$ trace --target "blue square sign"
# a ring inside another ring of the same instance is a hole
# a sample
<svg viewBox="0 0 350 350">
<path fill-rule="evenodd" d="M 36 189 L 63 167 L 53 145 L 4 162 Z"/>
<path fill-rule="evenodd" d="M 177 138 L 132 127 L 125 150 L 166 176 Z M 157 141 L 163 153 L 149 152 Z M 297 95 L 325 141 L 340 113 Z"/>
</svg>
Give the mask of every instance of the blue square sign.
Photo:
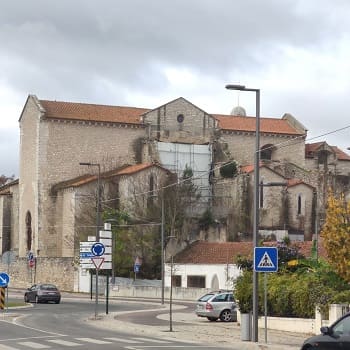
<svg viewBox="0 0 350 350">
<path fill-rule="evenodd" d="M 276 272 L 278 269 L 278 249 L 275 247 L 255 247 L 254 250 L 254 271 L 259 272 Z"/>
</svg>

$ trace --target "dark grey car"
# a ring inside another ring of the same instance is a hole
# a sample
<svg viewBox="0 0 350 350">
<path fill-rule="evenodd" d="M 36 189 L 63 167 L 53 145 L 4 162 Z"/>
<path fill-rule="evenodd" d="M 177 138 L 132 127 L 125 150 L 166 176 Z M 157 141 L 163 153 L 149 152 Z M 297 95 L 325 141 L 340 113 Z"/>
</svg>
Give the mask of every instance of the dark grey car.
<svg viewBox="0 0 350 350">
<path fill-rule="evenodd" d="M 214 292 L 203 295 L 202 297 L 198 299 L 195 312 L 200 317 L 206 317 L 210 321 L 215 321 L 219 319 L 224 322 L 229 322 L 237 320 L 237 306 L 233 296 L 233 292 Z"/>
<path fill-rule="evenodd" d="M 44 302 L 53 302 L 57 304 L 59 304 L 61 299 L 61 295 L 60 292 L 56 286 L 52 284 L 35 284 L 26 290 L 26 291 L 24 295 L 24 301 L 27 302 L 33 302 L 37 303 Z"/>
<path fill-rule="evenodd" d="M 350 349 L 350 313 L 347 313 L 336 321 L 330 326 L 325 326 L 321 327 L 321 334 L 311 337 L 304 341 L 301 350 L 309 350 L 313 349 L 322 350 L 330 350 L 341 349 L 346 350 Z"/>
</svg>

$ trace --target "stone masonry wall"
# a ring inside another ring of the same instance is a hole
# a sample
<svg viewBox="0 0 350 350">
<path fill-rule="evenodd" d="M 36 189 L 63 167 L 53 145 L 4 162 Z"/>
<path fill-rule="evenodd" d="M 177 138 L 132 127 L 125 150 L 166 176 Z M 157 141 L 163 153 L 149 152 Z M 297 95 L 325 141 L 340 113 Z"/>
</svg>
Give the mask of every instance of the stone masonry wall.
<svg viewBox="0 0 350 350">
<path fill-rule="evenodd" d="M 216 121 L 215 119 L 205 112 L 182 98 L 176 100 L 162 106 L 146 114 L 144 119 L 145 123 L 151 124 L 151 136 L 156 138 L 161 141 L 170 142 L 201 144 L 210 142 L 212 139 Z M 182 123 L 177 119 L 180 114 L 184 117 Z"/>
<path fill-rule="evenodd" d="M 50 121 L 44 121 L 40 127 L 40 155 L 39 159 L 40 185 L 40 194 L 39 209 L 40 213 L 46 213 L 40 217 L 40 240 L 37 247 L 43 256 L 56 256 L 57 246 L 62 239 L 55 227 L 55 217 L 53 209 L 53 199 L 49 190 L 53 184 L 87 173 L 97 174 L 97 167 L 80 166 L 79 162 L 88 162 L 100 164 L 101 172 L 127 163 L 132 164 L 136 161 L 133 149 L 133 142 L 144 134 L 144 128 L 122 127 L 93 123 L 77 123 Z"/>
<path fill-rule="evenodd" d="M 303 139 L 295 140 L 291 142 L 292 137 L 284 136 L 279 137 L 262 134 L 260 136 L 260 148 L 266 145 L 271 144 L 275 146 L 272 153 L 272 160 L 275 160 L 294 163 L 302 167 L 304 166 L 304 162 L 305 144 Z M 224 132 L 221 138 L 221 142 L 227 143 L 231 158 L 236 160 L 239 165 L 246 165 L 254 163 L 255 147 L 256 138 L 255 137 L 255 133 L 230 133 Z"/>
<path fill-rule="evenodd" d="M 10 277 L 10 282 L 9 287 L 20 288 L 27 288 L 36 283 L 55 283 L 61 290 L 72 291 L 74 290 L 74 279 L 76 275 L 75 267 L 73 265 L 73 260 L 69 258 L 39 258 L 37 260 L 36 267 L 30 268 L 26 258 L 19 258 L 8 266 L 0 262 L 0 271 L 7 271 Z"/>
<path fill-rule="evenodd" d="M 26 256 L 27 252 L 27 243 L 25 217 L 28 211 L 30 212 L 32 220 L 31 224 L 32 230 L 32 238 L 33 246 L 35 247 L 37 243 L 38 233 L 38 184 L 37 186 L 38 176 L 37 168 L 38 160 L 38 143 L 39 133 L 38 126 L 40 115 L 40 111 L 35 99 L 33 97 L 29 97 L 20 121 L 20 149 L 19 184 L 20 201 L 19 202 L 19 256 L 22 257 Z"/>
</svg>

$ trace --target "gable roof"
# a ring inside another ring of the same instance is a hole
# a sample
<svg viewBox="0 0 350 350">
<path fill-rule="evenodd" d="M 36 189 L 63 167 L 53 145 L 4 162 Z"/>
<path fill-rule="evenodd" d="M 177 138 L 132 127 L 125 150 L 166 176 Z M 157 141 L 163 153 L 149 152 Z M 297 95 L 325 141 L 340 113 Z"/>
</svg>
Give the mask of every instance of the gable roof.
<svg viewBox="0 0 350 350">
<path fill-rule="evenodd" d="M 144 116 L 149 112 L 161 107 L 152 109 L 135 107 L 105 105 L 59 101 L 41 100 L 37 99 L 34 95 L 30 95 L 28 98 L 32 96 L 37 102 L 39 107 L 45 118 L 50 119 L 56 119 L 97 122 L 116 123 L 144 126 L 143 121 Z M 225 130 L 234 131 L 255 132 L 256 117 L 246 117 L 207 113 L 182 97 L 180 97 L 170 102 L 163 105 L 165 105 L 180 99 L 184 100 L 200 110 L 217 120 L 219 128 Z M 263 133 L 270 133 L 290 135 L 305 135 L 285 119 L 266 118 L 260 117 L 260 131 Z"/>
<path fill-rule="evenodd" d="M 140 163 L 142 164 L 129 165 L 125 165 L 116 169 L 109 171 L 101 173 L 100 176 L 101 179 L 106 179 L 114 177 L 118 177 L 126 175 L 132 175 L 151 167 L 157 167 L 164 170 L 164 171 L 169 172 L 168 170 L 162 167 L 157 164 L 151 163 Z M 53 186 L 51 190 L 54 193 L 60 190 L 67 188 L 74 187 L 78 187 L 98 180 L 98 175 L 86 174 L 69 180 L 58 183 Z"/>
<path fill-rule="evenodd" d="M 288 179 L 287 182 L 287 186 L 288 188 L 300 185 L 304 185 L 310 187 L 312 189 L 316 188 L 315 187 L 307 183 L 300 179 L 292 178 L 293 179 Z"/>
<path fill-rule="evenodd" d="M 102 105 L 90 104 L 54 101 L 40 100 L 39 101 L 44 110 L 44 114 L 46 118 L 92 121 L 99 122 L 135 124 L 141 124 L 140 116 L 150 110 L 143 108 L 129 107 Z"/>
<path fill-rule="evenodd" d="M 7 195 L 11 194 L 11 187 L 15 186 L 19 184 L 19 179 L 16 179 L 1 186 L 0 187 L 0 195 Z"/>
<path fill-rule="evenodd" d="M 221 129 L 234 131 L 251 132 L 255 132 L 256 128 L 256 118 L 254 117 L 225 115 L 217 114 L 212 115 L 218 120 L 218 124 Z M 303 135 L 306 133 L 302 133 L 290 124 L 286 119 L 266 118 L 260 118 L 260 133 L 271 133 L 291 135 Z"/>
<path fill-rule="evenodd" d="M 308 158 L 314 158 L 316 152 L 317 152 L 325 148 L 331 149 L 335 154 L 338 160 L 345 161 L 350 161 L 350 156 L 336 146 L 332 146 L 328 145 L 325 141 L 321 141 L 323 142 L 320 142 L 305 144 L 305 157 Z"/>
<path fill-rule="evenodd" d="M 221 243 L 202 241 L 196 241 L 179 253 L 174 256 L 174 263 L 181 264 L 223 264 L 234 263 L 234 258 L 239 255 L 253 258 L 253 242 L 227 242 Z M 299 248 L 299 252 L 306 257 L 310 257 L 313 243 L 312 241 L 299 241 L 295 242 L 292 242 L 291 246 L 295 245 Z M 326 253 L 321 240 L 319 240 L 319 250 L 318 255 L 326 258 Z M 267 242 L 263 244 L 269 246 L 277 246 L 279 242 Z"/>
</svg>

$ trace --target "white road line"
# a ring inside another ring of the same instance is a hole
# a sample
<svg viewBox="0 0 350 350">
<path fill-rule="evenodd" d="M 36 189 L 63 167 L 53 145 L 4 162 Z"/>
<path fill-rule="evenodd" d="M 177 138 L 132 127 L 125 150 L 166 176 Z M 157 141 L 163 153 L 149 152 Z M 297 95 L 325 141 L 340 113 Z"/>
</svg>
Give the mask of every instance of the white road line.
<svg viewBox="0 0 350 350">
<path fill-rule="evenodd" d="M 112 337 L 107 337 L 109 338 L 104 338 L 104 339 L 113 341 L 118 342 L 133 344 L 141 344 L 142 342 L 136 340 L 120 338 Z"/>
<path fill-rule="evenodd" d="M 82 346 L 83 344 L 73 342 L 57 339 L 51 339 L 53 340 L 48 340 L 48 341 L 59 345 L 66 346 Z"/>
<path fill-rule="evenodd" d="M 169 343 L 169 341 L 167 340 L 160 340 L 149 338 L 138 337 L 134 337 L 131 339 L 139 340 L 143 341 L 156 343 L 163 344 Z"/>
<path fill-rule="evenodd" d="M 75 338 L 76 340 L 91 343 L 103 345 L 104 344 L 110 344 L 113 342 L 109 341 L 105 341 L 92 338 Z"/>
<path fill-rule="evenodd" d="M 50 346 L 48 345 L 46 345 L 34 342 L 18 342 L 18 344 L 23 345 L 23 346 L 35 349 L 41 349 L 50 348 Z"/>
</svg>

